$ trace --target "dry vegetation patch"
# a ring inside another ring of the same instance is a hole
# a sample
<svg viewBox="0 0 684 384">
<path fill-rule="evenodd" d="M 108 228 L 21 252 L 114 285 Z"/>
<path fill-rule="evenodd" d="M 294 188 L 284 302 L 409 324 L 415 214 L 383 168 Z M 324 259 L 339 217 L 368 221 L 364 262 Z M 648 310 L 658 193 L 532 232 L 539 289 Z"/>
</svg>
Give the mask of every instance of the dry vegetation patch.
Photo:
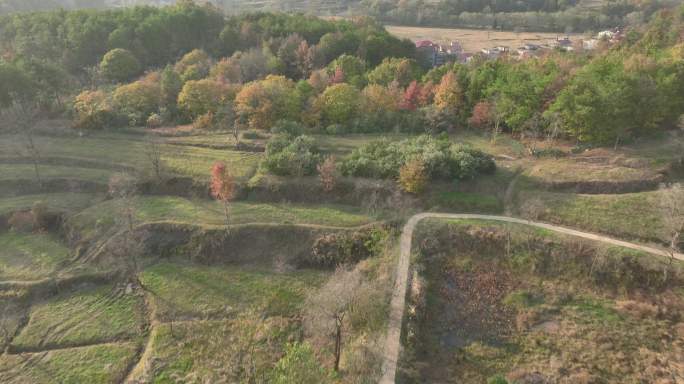
<svg viewBox="0 0 684 384">
<path fill-rule="evenodd" d="M 409 322 L 406 351 L 401 373 L 404 382 L 482 383 L 487 381 L 517 383 L 675 383 L 684 372 L 680 362 L 684 344 L 680 336 L 684 314 L 681 266 L 645 255 L 605 248 L 540 231 L 482 222 L 452 221 L 447 224 L 429 221 L 419 232 L 421 292 L 412 292 L 412 305 L 416 309 Z"/>
</svg>

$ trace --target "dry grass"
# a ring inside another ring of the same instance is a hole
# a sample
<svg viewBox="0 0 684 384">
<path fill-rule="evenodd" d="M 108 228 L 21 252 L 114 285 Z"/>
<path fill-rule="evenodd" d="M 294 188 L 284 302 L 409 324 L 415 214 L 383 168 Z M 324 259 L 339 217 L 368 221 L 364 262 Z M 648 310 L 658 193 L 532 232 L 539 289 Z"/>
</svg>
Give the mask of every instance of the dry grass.
<svg viewBox="0 0 684 384">
<path fill-rule="evenodd" d="M 398 37 L 410 39 L 414 41 L 425 40 L 430 40 L 441 43 L 448 43 L 449 41 L 458 40 L 461 44 L 466 52 L 475 53 L 485 48 L 503 45 L 514 49 L 526 43 L 530 43 L 542 45 L 550 44 L 556 39 L 559 34 L 555 33 L 523 32 L 518 33 L 507 31 L 494 31 L 470 29 L 461 29 L 418 27 L 394 26 L 386 26 L 385 28 L 392 34 Z M 569 37 L 573 40 L 579 39 L 581 35 L 572 33 Z"/>
</svg>

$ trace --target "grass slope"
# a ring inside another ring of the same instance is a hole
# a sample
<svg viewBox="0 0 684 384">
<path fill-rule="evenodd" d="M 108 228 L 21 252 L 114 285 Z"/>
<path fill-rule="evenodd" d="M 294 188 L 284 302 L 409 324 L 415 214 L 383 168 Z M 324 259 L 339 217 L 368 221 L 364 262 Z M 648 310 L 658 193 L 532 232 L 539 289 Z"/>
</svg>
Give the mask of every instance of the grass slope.
<svg viewBox="0 0 684 384">
<path fill-rule="evenodd" d="M 247 312 L 258 313 L 269 316 L 290 316 L 297 313 L 307 293 L 322 283 L 327 273 L 309 270 L 302 270 L 279 274 L 272 271 L 248 269 L 237 267 L 187 265 L 168 263 L 161 263 L 147 269 L 142 273 L 141 280 L 151 294 L 151 299 L 158 317 L 165 319 L 174 318 L 178 319 L 204 317 L 225 317 Z"/>
<path fill-rule="evenodd" d="M 79 211 L 87 207 L 100 200 L 102 197 L 96 194 L 84 193 L 53 193 L 49 194 L 39 194 L 0 198 L 0 214 L 4 214 L 20 210 L 29 209 L 37 202 L 44 202 L 50 208 L 59 211 L 74 212 Z"/>
<path fill-rule="evenodd" d="M 116 170 L 122 167 L 131 167 L 141 172 L 151 170 L 151 165 L 146 153 L 146 149 L 149 145 L 140 134 L 106 133 L 92 133 L 88 136 L 82 137 L 73 136 L 55 137 L 39 136 L 35 138 L 36 145 L 42 158 L 59 158 L 76 163 L 80 160 L 99 163 L 104 168 L 110 170 Z M 245 177 L 255 169 L 261 155 L 254 153 L 214 149 L 195 146 L 186 146 L 167 144 L 160 144 L 162 159 L 166 168 L 170 173 L 184 176 L 188 176 L 207 181 L 212 164 L 217 161 L 222 161 L 226 163 L 235 177 Z M 3 157 L 17 157 L 16 148 L 22 148 L 22 138 L 15 136 L 4 135 L 0 142 L 0 163 Z M 0 173 L 12 169 L 7 163 L 0 166 Z"/>
<path fill-rule="evenodd" d="M 152 338 L 146 375 L 141 374 L 145 381 L 157 384 L 184 382 L 239 382 L 247 377 L 263 382 L 272 368 L 282 355 L 285 344 L 296 340 L 300 331 L 297 323 L 281 317 L 262 318 L 247 313 L 242 316 L 228 320 L 195 321 L 160 325 L 155 328 L 150 337 Z"/>
<path fill-rule="evenodd" d="M 558 193 L 536 191 L 521 193 L 518 200 L 524 203 L 528 199 L 539 199 L 543 206 L 539 219 L 567 226 L 611 235 L 628 239 L 651 240 L 664 240 L 663 220 L 658 208 L 660 201 L 660 192 L 656 191 L 613 195 L 589 195 Z"/>
<path fill-rule="evenodd" d="M 235 202 L 230 204 L 229 219 L 229 224 L 260 223 L 275 223 L 308 224 L 345 227 L 351 227 L 363 225 L 372 221 L 370 217 L 361 214 L 359 209 L 342 206 L 308 206 L 291 204 Z M 135 204 L 136 219 L 140 222 L 173 221 L 185 223 L 213 225 L 222 225 L 226 223 L 223 205 L 215 201 L 207 200 L 192 200 L 180 197 L 164 196 L 143 196 L 137 198 Z M 110 200 L 85 209 L 73 218 L 73 223 L 79 228 L 87 229 L 99 226 L 107 226 L 112 224 L 120 206 L 116 200 Z"/>
<path fill-rule="evenodd" d="M 35 305 L 32 309 L 29 322 L 17 337 L 13 340 L 12 347 L 21 350 L 36 350 L 47 346 L 52 347 L 77 346 L 98 343 L 134 339 L 142 334 L 143 316 L 141 308 L 142 302 L 140 298 L 136 296 L 113 291 L 112 286 L 107 285 L 95 288 L 81 290 L 74 292 L 68 292 L 46 302 Z"/>
<path fill-rule="evenodd" d="M 36 280 L 54 275 L 69 259 L 69 250 L 52 235 L 42 233 L 34 234 L 27 234 L 12 232 L 0 233 L 0 280 Z"/>
<path fill-rule="evenodd" d="M 55 383 L 70 384 L 79 384 L 83 383 L 96 384 L 105 384 L 121 382 L 125 376 L 127 368 L 135 359 L 137 347 L 134 343 L 123 343 L 121 344 L 108 344 L 27 354 L 15 355 L 3 354 L 0 358 L 0 382 L 8 384 L 51 384 Z"/>
</svg>

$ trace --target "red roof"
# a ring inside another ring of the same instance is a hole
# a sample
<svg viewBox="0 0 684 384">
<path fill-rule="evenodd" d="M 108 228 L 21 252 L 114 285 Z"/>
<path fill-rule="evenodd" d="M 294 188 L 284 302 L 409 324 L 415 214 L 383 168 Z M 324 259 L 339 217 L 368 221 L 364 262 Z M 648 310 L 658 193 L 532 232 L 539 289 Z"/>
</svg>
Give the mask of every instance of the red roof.
<svg viewBox="0 0 684 384">
<path fill-rule="evenodd" d="M 415 43 L 416 47 L 416 48 L 431 47 L 435 44 L 431 41 L 427 40 L 423 40 Z"/>
</svg>

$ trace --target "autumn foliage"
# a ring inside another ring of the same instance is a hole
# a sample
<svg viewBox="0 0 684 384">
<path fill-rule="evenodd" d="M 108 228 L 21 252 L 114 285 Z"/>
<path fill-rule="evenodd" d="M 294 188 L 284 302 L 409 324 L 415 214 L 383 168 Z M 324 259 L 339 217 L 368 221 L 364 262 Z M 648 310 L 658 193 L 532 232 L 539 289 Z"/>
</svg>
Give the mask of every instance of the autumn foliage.
<svg viewBox="0 0 684 384">
<path fill-rule="evenodd" d="M 400 169 L 398 182 L 402 189 L 406 192 L 414 194 L 419 194 L 425 189 L 428 179 L 425 165 L 423 161 L 418 158 L 407 163 L 403 166 Z"/>
<path fill-rule="evenodd" d="M 235 197 L 236 187 L 234 178 L 227 169 L 226 164 L 222 162 L 216 162 L 213 166 L 211 172 L 211 195 L 217 200 L 223 203 L 227 222 L 229 220 L 228 211 L 229 202 Z"/>
<path fill-rule="evenodd" d="M 474 107 L 472 115 L 468 121 L 469 125 L 476 128 L 486 128 L 491 124 L 492 106 L 489 102 L 485 101 L 477 103 Z"/>
<path fill-rule="evenodd" d="M 334 156 L 328 156 L 322 163 L 317 166 L 319 177 L 322 187 L 325 192 L 329 192 L 333 190 L 336 184 L 337 180 L 337 172 L 335 160 Z"/>
</svg>

